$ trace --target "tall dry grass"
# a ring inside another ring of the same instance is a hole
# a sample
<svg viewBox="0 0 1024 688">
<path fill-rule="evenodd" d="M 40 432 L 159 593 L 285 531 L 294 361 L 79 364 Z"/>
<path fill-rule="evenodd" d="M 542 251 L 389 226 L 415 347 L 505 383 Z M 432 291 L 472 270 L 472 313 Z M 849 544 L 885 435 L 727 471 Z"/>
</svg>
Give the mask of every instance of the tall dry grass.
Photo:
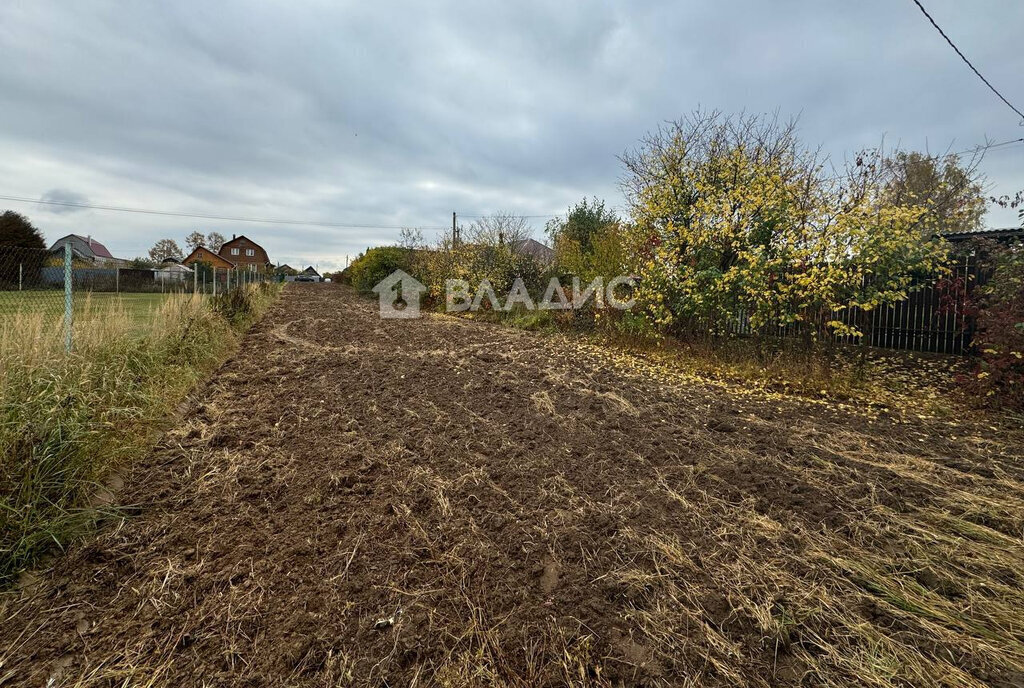
<svg viewBox="0 0 1024 688">
<path fill-rule="evenodd" d="M 219 300 L 189 295 L 172 295 L 149 315 L 130 314 L 118 300 L 95 307 L 87 300 L 76 312 L 73 353 L 65 353 L 60 320 L 38 313 L 16 314 L 0 322 L 0 587 L 10 583 L 19 571 L 55 546 L 60 548 L 94 521 L 102 509 L 95 498 L 111 469 L 143 453 L 152 443 L 156 431 L 197 380 L 207 375 L 237 344 L 241 333 L 278 292 L 276 288 L 253 284 L 240 294 Z M 239 317 L 231 308 L 242 302 L 245 313 Z"/>
</svg>

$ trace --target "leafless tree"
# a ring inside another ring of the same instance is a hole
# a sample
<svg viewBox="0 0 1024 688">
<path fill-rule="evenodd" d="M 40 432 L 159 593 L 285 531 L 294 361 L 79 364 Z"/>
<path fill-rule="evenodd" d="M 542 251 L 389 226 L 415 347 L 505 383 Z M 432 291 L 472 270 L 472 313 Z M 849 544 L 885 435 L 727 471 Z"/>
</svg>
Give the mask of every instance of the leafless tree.
<svg viewBox="0 0 1024 688">
<path fill-rule="evenodd" d="M 464 238 L 466 242 L 484 245 L 511 245 L 531 237 L 532 231 L 527 218 L 506 212 L 501 212 L 476 219 L 469 227 Z"/>
<path fill-rule="evenodd" d="M 198 248 L 206 245 L 206 238 L 200 231 L 193 231 L 186 237 L 185 242 L 189 252 L 195 251 Z"/>
<path fill-rule="evenodd" d="M 421 249 L 426 246 L 421 229 L 416 228 L 401 228 L 399 235 L 399 246 L 411 250 L 416 250 Z"/>
<path fill-rule="evenodd" d="M 215 252 L 219 252 L 221 248 L 226 241 L 226 237 L 218 232 L 212 231 L 206 236 L 206 247 Z"/>
</svg>

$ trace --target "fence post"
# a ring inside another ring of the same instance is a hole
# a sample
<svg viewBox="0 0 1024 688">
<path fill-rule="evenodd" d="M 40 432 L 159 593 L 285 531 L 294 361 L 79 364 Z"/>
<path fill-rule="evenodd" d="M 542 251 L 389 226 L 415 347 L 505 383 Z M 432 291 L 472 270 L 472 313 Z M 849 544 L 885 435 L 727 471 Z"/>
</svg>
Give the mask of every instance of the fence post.
<svg viewBox="0 0 1024 688">
<path fill-rule="evenodd" d="M 22 291 L 23 277 L 23 263 L 19 263 L 19 291 Z"/>
<path fill-rule="evenodd" d="M 198 283 L 198 275 L 197 268 L 198 264 L 193 264 L 193 294 L 197 293 Z"/>
<path fill-rule="evenodd" d="M 72 328 L 73 320 L 72 309 L 73 305 L 72 294 L 72 249 L 70 241 L 64 243 L 64 313 L 65 347 L 67 353 L 70 353 L 72 348 Z"/>
<path fill-rule="evenodd" d="M 115 293 L 119 293 L 119 276 L 120 268 L 116 266 L 115 271 Z"/>
<path fill-rule="evenodd" d="M 217 295 L 217 268 L 213 267 L 212 291 L 212 295 L 215 296 Z"/>
</svg>

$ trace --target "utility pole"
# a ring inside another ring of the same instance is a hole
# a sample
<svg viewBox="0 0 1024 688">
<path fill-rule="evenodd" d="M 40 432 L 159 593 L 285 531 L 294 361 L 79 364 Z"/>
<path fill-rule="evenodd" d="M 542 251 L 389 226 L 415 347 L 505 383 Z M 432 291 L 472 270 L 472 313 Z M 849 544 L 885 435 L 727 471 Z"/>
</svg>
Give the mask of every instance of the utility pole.
<svg viewBox="0 0 1024 688">
<path fill-rule="evenodd" d="M 452 217 L 452 227 L 453 245 L 458 243 L 458 232 L 456 214 L 453 210 Z"/>
</svg>

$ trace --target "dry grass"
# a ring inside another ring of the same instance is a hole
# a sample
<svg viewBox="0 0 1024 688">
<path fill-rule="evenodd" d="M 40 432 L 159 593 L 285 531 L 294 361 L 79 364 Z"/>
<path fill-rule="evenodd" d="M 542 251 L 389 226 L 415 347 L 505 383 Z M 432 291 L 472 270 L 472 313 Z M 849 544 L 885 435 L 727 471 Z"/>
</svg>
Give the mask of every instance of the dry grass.
<svg viewBox="0 0 1024 688">
<path fill-rule="evenodd" d="M 378 321 L 370 307 L 341 290 L 292 290 L 218 379 L 215 389 L 138 468 L 133 497 L 148 504 L 144 513 L 98 535 L 59 564 L 38 590 L 0 602 L 0 676 L 38 685 L 58 673 L 70 685 L 183 684 L 198 676 L 257 685 L 529 686 L 1022 685 L 1024 669 L 1024 473 L 1021 431 L 999 418 L 898 413 L 705 380 L 650 356 L 450 319 L 397 324 Z"/>
<path fill-rule="evenodd" d="M 107 484 L 111 469 L 143 453 L 152 443 L 156 432 L 193 384 L 239 340 L 225 319 L 213 313 L 203 297 L 179 295 L 164 297 L 156 307 L 145 312 L 113 299 L 97 304 L 87 295 L 76 304 L 73 353 L 65 353 L 61 319 L 39 312 L 16 313 L 0 322 L 0 410 L 0 587 L 9 582 L 21 568 L 54 546 L 61 546 L 95 519 L 112 497 Z"/>
</svg>

